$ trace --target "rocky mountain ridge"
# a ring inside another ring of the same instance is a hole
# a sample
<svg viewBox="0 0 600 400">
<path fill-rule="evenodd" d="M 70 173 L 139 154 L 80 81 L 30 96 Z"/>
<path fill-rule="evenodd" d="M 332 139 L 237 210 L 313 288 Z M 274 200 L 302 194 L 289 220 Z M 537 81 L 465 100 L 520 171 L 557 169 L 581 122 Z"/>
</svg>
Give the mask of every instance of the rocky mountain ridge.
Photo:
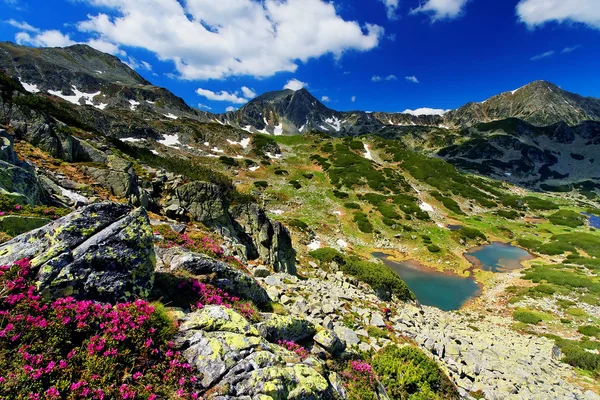
<svg viewBox="0 0 600 400">
<path fill-rule="evenodd" d="M 396 113 L 353 111 L 341 112 L 330 109 L 304 89 L 296 91 L 286 90 L 264 93 L 237 110 L 223 114 L 213 114 L 194 109 L 166 89 L 155 87 L 115 57 L 97 51 L 85 45 L 77 45 L 65 48 L 34 49 L 9 43 L 0 43 L 0 67 L 9 75 L 19 80 L 30 93 L 46 93 L 77 105 L 90 105 L 95 110 L 88 110 L 82 114 L 89 114 L 86 119 L 100 130 L 117 132 L 122 129 L 122 120 L 126 115 L 129 122 L 129 130 L 152 135 L 153 124 L 146 122 L 147 118 L 173 120 L 181 118 L 202 122 L 213 122 L 230 125 L 248 132 L 275 135 L 293 135 L 306 133 L 315 130 L 334 136 L 354 136 L 364 134 L 376 134 L 383 129 L 423 126 L 448 129 L 455 129 L 508 118 L 518 118 L 537 126 L 546 126 L 562 121 L 569 125 L 576 125 L 587 120 L 600 121 L 600 100 L 567 92 L 549 82 L 537 81 L 516 90 L 505 92 L 480 103 L 471 103 L 441 115 L 419 115 Z"/>
</svg>

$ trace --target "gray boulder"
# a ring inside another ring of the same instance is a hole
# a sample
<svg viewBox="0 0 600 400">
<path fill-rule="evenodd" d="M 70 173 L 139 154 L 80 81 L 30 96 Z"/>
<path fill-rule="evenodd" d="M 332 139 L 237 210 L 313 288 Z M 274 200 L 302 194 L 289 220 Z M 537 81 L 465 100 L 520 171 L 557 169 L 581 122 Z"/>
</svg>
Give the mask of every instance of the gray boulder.
<svg viewBox="0 0 600 400">
<path fill-rule="evenodd" d="M 322 330 L 313 337 L 313 340 L 324 349 L 328 352 L 333 355 L 337 355 L 345 350 L 345 343 L 340 339 L 336 333 L 330 330 L 324 329 L 326 330 Z"/>
<path fill-rule="evenodd" d="M 291 316 L 286 316 L 271 314 L 269 319 L 256 325 L 261 335 L 270 342 L 276 342 L 282 340 L 297 342 L 300 342 L 312 338 L 316 332 L 315 326 L 311 323 L 309 321 Z"/>
<path fill-rule="evenodd" d="M 58 220 L 44 227 L 19 236 L 8 242 L 0 245 L 0 264 L 4 265 L 25 258 L 30 259 L 32 265 L 37 271 L 37 283 L 40 291 L 45 297 L 54 298 L 65 296 L 109 302 L 126 301 L 147 296 L 153 285 L 155 257 L 153 247 L 151 227 L 145 209 L 131 211 L 129 207 L 115 203 L 106 202 L 91 205 Z"/>
<path fill-rule="evenodd" d="M 228 205 L 225 198 L 225 195 L 220 187 L 214 184 L 206 182 L 195 181 L 184 185 L 178 188 L 176 192 L 176 196 L 178 200 L 178 205 L 187 210 L 194 221 L 201 222 L 211 227 L 220 228 L 222 234 L 231 235 L 233 230 L 233 225 L 228 210 Z"/>
</svg>

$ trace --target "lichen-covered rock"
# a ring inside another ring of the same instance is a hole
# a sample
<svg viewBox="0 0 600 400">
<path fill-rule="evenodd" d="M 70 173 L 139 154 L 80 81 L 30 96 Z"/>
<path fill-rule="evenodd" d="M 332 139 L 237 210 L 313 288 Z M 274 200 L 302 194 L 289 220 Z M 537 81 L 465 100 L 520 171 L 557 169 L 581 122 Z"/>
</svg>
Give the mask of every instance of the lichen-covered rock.
<svg viewBox="0 0 600 400">
<path fill-rule="evenodd" d="M 234 311 L 220 306 L 211 306 L 190 314 L 182 325 L 175 343 L 189 363 L 202 375 L 197 384 L 205 399 L 279 399 L 331 399 L 333 390 L 326 379 L 315 369 L 301 361 L 297 355 L 267 341 L 240 315 Z"/>
<path fill-rule="evenodd" d="M 19 160 L 13 148 L 13 137 L 3 130 L 0 130 L 0 194 L 4 194 L 10 196 L 16 201 L 20 203 L 32 205 L 42 204 L 46 197 L 39 183 L 34 170 L 32 166 L 25 162 Z"/>
<path fill-rule="evenodd" d="M 214 184 L 206 182 L 195 181 L 184 185 L 178 188 L 176 192 L 178 203 L 181 207 L 188 211 L 193 220 L 200 222 L 212 227 L 221 228 L 222 233 L 231 236 L 233 229 L 233 225 L 228 210 L 228 205 L 226 201 L 225 196 L 221 188 Z"/>
<path fill-rule="evenodd" d="M 207 306 L 197 312 L 191 314 L 187 320 L 180 326 L 180 332 L 195 330 L 220 331 L 248 335 L 255 336 L 259 336 L 258 332 L 243 316 L 229 308 L 218 306 Z"/>
<path fill-rule="evenodd" d="M 302 319 L 291 316 L 285 316 L 273 314 L 265 321 L 258 324 L 257 327 L 262 336 L 271 342 L 276 342 L 280 340 L 284 340 L 296 342 L 304 341 L 313 337 L 316 331 L 315 326 L 307 320 Z"/>
<path fill-rule="evenodd" d="M 22 258 L 30 258 L 33 267 L 38 269 L 37 282 L 39 291 L 48 297 L 55 298 L 68 295 L 80 298 L 109 302 L 125 301 L 147 296 L 153 284 L 155 258 L 152 239 L 152 232 L 145 209 L 138 209 L 131 212 L 129 208 L 119 204 L 106 202 L 92 205 L 73 213 L 37 230 L 22 235 L 0 246 L 0 264 L 5 265 Z"/>
<path fill-rule="evenodd" d="M 339 337 L 341 339 L 345 342 L 347 347 L 351 347 L 359 344 L 360 340 L 355 332 L 351 329 L 344 326 L 335 326 L 334 331 Z"/>
<path fill-rule="evenodd" d="M 186 249 L 178 247 L 171 248 L 156 248 L 156 253 L 159 260 L 157 271 L 162 272 L 166 272 L 185 271 L 197 276 L 204 276 L 203 281 L 234 294 L 239 297 L 251 300 L 259 307 L 267 305 L 271 300 L 266 292 L 254 279 L 244 272 L 234 268 L 229 265 L 202 254 L 192 252 Z"/>
<path fill-rule="evenodd" d="M 291 237 L 288 230 L 280 222 L 272 222 L 266 215 L 264 211 L 255 202 L 234 207 L 230 210 L 233 218 L 239 226 L 237 230 L 237 234 L 239 238 L 247 247 L 247 259 L 254 259 L 260 258 L 264 263 L 272 267 L 275 272 L 284 272 L 292 275 L 296 275 L 296 264 L 295 266 L 296 253 L 292 245 Z"/>
<path fill-rule="evenodd" d="M 109 189 L 114 196 L 121 198 L 128 198 L 132 195 L 135 195 L 137 191 L 137 186 L 135 173 L 103 168 L 87 167 L 85 170 L 86 174 L 93 178 L 95 182 Z"/>
<path fill-rule="evenodd" d="M 337 355 L 345 350 L 345 343 L 332 331 L 325 329 L 317 333 L 313 338 L 315 342 L 328 352 L 333 355 Z"/>
</svg>

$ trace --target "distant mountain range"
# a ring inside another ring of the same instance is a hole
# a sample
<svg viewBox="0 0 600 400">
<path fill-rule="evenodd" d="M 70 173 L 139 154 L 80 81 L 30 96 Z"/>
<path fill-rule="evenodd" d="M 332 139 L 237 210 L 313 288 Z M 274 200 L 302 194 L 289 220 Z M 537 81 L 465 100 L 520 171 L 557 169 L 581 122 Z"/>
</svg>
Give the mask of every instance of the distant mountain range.
<svg viewBox="0 0 600 400">
<path fill-rule="evenodd" d="M 223 114 L 212 114 L 191 108 L 181 99 L 166 89 L 154 86 L 114 56 L 102 53 L 85 45 L 77 45 L 65 48 L 31 48 L 8 43 L 0 43 L 0 67 L 9 75 L 18 79 L 29 92 L 45 92 L 76 104 L 89 105 L 101 111 L 128 110 L 135 114 L 144 113 L 154 114 L 154 118 L 187 118 L 203 122 L 215 122 L 231 125 L 250 132 L 277 135 L 294 135 L 316 130 L 335 136 L 351 136 L 370 133 L 377 134 L 380 130 L 392 127 L 423 126 L 456 129 L 509 118 L 517 118 L 535 126 L 546 126 L 561 122 L 573 126 L 585 121 L 600 121 L 600 99 L 580 96 L 563 90 L 549 82 L 537 81 L 516 90 L 503 93 L 479 103 L 469 103 L 464 106 L 441 115 L 415 115 L 404 113 L 367 112 L 361 111 L 340 112 L 330 109 L 304 89 L 296 91 L 286 90 L 265 93 L 257 97 L 236 111 Z"/>
<path fill-rule="evenodd" d="M 82 45 L 60 48 L 31 48 L 0 42 L 0 69 L 22 85 L 21 93 L 29 92 L 61 104 L 61 114 L 85 129 L 117 138 L 139 141 L 145 139 L 157 141 L 176 135 L 182 146 L 195 150 L 197 155 L 212 155 L 209 149 L 215 146 L 226 148 L 233 143 L 249 143 L 251 134 L 284 135 L 299 135 L 317 131 L 334 136 L 356 136 L 370 134 L 400 141 L 409 148 L 443 158 L 460 168 L 538 189 L 562 189 L 578 186 L 583 190 L 600 190 L 600 99 L 583 97 L 563 90 L 549 82 L 537 81 L 516 90 L 503 93 L 479 103 L 471 103 L 440 115 L 354 111 L 342 112 L 330 109 L 304 89 L 275 91 L 260 95 L 236 111 L 223 114 L 214 114 L 194 109 L 168 90 L 153 85 L 115 57 Z"/>
</svg>

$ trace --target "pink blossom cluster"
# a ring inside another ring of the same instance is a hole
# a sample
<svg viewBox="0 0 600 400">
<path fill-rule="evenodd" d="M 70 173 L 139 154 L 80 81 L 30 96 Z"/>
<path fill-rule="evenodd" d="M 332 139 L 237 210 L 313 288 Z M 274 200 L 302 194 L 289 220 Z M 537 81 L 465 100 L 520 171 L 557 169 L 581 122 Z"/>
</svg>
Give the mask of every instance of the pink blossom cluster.
<svg viewBox="0 0 600 400">
<path fill-rule="evenodd" d="M 346 369 L 342 374 L 345 379 L 352 382 L 358 382 L 365 383 L 369 385 L 374 385 L 377 379 L 375 374 L 370 364 L 362 360 L 353 360 L 348 363 L 348 367 Z"/>
<path fill-rule="evenodd" d="M 305 348 L 298 344 L 292 341 L 282 340 L 281 340 L 277 342 L 279 346 L 280 346 L 296 354 L 303 360 L 305 360 L 309 355 L 308 351 Z"/>
<path fill-rule="evenodd" d="M 242 302 L 240 298 L 233 296 L 221 289 L 215 287 L 209 284 L 202 283 L 197 280 L 193 279 L 186 282 L 181 283 L 178 288 L 181 289 L 187 287 L 196 295 L 198 299 L 194 305 L 194 308 L 201 309 L 205 306 L 210 305 L 216 305 L 223 306 L 227 308 L 233 308 L 245 317 L 245 318 L 250 319 L 254 316 L 256 312 L 250 303 L 246 302 Z"/>
<path fill-rule="evenodd" d="M 179 398 L 196 399 L 199 394 L 192 392 L 197 379 L 191 366 L 164 336 L 172 328 L 164 318 L 159 318 L 154 307 L 146 301 L 141 300 L 113 305 L 89 301 L 83 301 L 68 297 L 49 302 L 37 294 L 33 281 L 34 277 L 28 260 L 20 260 L 9 266 L 0 266 L 0 398 L 57 399 L 65 396 L 101 400 L 106 399 L 171 398 L 175 393 Z"/>
</svg>

